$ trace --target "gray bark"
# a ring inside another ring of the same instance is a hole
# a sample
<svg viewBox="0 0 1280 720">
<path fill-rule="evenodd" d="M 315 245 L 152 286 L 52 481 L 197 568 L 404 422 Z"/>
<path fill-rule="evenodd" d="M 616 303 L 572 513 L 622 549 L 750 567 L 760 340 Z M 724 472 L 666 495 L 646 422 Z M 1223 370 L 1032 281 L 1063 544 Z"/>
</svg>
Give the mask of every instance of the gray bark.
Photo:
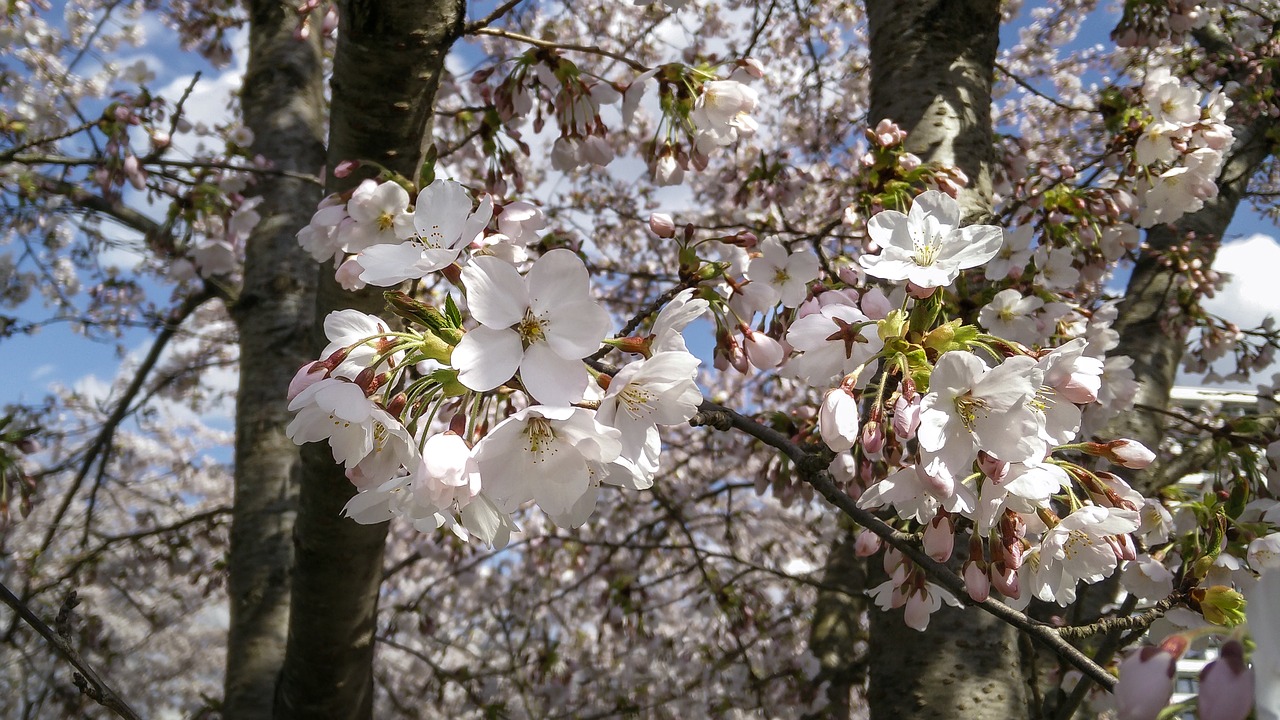
<svg viewBox="0 0 1280 720">
<path fill-rule="evenodd" d="M 832 550 L 824 569 L 821 588 L 816 601 L 809 639 L 810 649 L 821 664 L 821 670 L 814 682 L 826 684 L 827 705 L 822 712 L 822 717 L 850 717 L 867 680 L 869 636 L 865 621 L 869 603 L 866 594 L 866 564 L 856 556 L 854 549 L 855 535 L 851 528 Z"/>
<path fill-rule="evenodd" d="M 958 199 L 969 223 L 991 212 L 990 164 L 993 151 L 990 107 L 1000 16 L 997 0 L 944 0 L 904 3 L 889 0 L 866 1 L 871 37 L 871 119 L 889 118 L 909 132 L 905 147 L 926 162 L 939 161 L 958 166 L 971 180 Z M 904 626 L 901 612 L 870 612 L 871 677 L 868 696 L 871 717 L 899 720 L 934 718 L 1007 719 L 1024 715 L 1027 709 L 1015 630 L 992 616 L 944 605 L 931 619 L 928 630 L 922 633 Z M 965 553 L 966 541 L 957 542 L 957 553 Z"/>
<path fill-rule="evenodd" d="M 287 409 L 286 391 L 295 370 L 313 358 L 309 332 L 314 312 L 315 262 L 299 247 L 294 234 L 306 224 L 321 196 L 318 184 L 267 174 L 251 190 L 264 198 L 258 209 L 263 218 L 247 241 L 243 288 L 231 311 L 240 337 L 240 373 L 236 415 L 235 490 L 230 542 L 228 583 L 230 615 L 223 711 L 228 718 L 265 718 L 271 715 L 276 682 L 283 661 L 288 619 L 292 534 L 297 498 L 298 448 L 284 433 L 292 414 Z M 254 148 L 277 168 L 318 175 L 324 165 L 322 60 L 317 42 L 299 42 L 292 37 L 297 15 L 276 0 L 256 0 L 250 3 L 250 55 L 241 97 L 245 123 L 255 134 Z"/>
<path fill-rule="evenodd" d="M 339 512 L 355 491 L 325 445 L 316 443 L 303 449 L 303 474 L 295 536 L 295 566 L 287 651 L 276 700 L 276 715 L 281 718 L 368 718 L 372 716 L 374 635 L 386 524 L 363 526 L 341 517 Z M 462 29 L 464 3 L 459 0 L 383 0 L 349 0 L 340 4 L 340 26 L 333 70 L 328 158 L 328 191 L 347 190 L 368 174 L 357 173 L 342 180 L 331 171 L 342 160 L 373 160 L 414 179 L 429 140 L 432 105 L 447 51 Z M 320 269 L 315 318 L 312 328 L 312 356 L 317 356 L 325 344 L 322 319 L 333 310 L 353 307 L 371 313 L 382 309 L 381 292 L 348 293 L 335 284 L 332 266 Z"/>
<path fill-rule="evenodd" d="M 1154 450 L 1165 435 L 1169 398 L 1186 345 L 1189 326 L 1180 320 L 1175 288 L 1180 273 L 1176 267 L 1161 265 L 1158 254 L 1181 243 L 1189 232 L 1195 232 L 1198 245 L 1209 250 L 1203 263 L 1210 264 L 1245 192 L 1250 178 L 1271 152 L 1271 145 L 1265 136 L 1270 121 L 1256 120 L 1247 125 L 1235 125 L 1236 142 L 1224 162 L 1218 181 L 1219 196 L 1206 202 L 1201 210 L 1181 218 L 1174 224 L 1154 227 L 1147 231 L 1146 246 L 1136 263 L 1113 327 L 1120 335 L 1119 344 L 1111 353 L 1133 358 L 1132 369 L 1138 382 L 1137 407 L 1119 416 L 1107 429 L 1108 436 L 1134 438 Z M 1180 478 L 1165 473 L 1143 472 L 1130 479 L 1136 488 L 1147 495 Z"/>
</svg>

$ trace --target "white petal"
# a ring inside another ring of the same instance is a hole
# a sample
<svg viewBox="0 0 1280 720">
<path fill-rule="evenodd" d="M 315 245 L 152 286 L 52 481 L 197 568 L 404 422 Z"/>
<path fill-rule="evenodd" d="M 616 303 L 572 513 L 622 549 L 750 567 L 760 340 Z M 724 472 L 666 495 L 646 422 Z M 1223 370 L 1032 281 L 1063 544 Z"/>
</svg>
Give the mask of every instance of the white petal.
<svg viewBox="0 0 1280 720">
<path fill-rule="evenodd" d="M 478 256 L 462 271 L 461 278 L 467 293 L 468 308 L 477 321 L 491 328 L 507 328 L 521 321 L 529 305 L 525 279 L 521 277 L 514 267 L 502 260 L 491 256 Z"/>
<path fill-rule="evenodd" d="M 581 360 L 565 359 L 550 348 L 547 343 L 540 342 L 532 345 L 525 351 L 523 359 L 520 363 L 520 371 L 523 384 L 533 397 L 542 403 L 555 406 L 567 406 L 582 399 L 590 378 Z"/>
<path fill-rule="evenodd" d="M 454 350 L 451 359 L 453 366 L 459 370 L 459 381 L 468 388 L 481 392 L 494 389 L 511 378 L 520 364 L 523 353 L 522 344 L 518 333 L 509 329 L 496 329 L 480 326 L 466 333 Z"/>
<path fill-rule="evenodd" d="M 931 218 L 939 225 L 947 229 L 954 229 L 960 225 L 960 208 L 958 202 L 946 194 L 936 190 L 931 190 L 922 194 L 915 199 L 909 213 L 909 218 L 915 223 L 925 224 L 927 217 Z"/>
<path fill-rule="evenodd" d="M 557 307 L 586 300 L 590 298 L 588 273 L 582 260 L 572 251 L 565 249 L 557 249 L 549 252 L 535 262 L 527 276 L 528 285 L 529 305 L 535 313 L 540 314 Z"/>
<path fill-rule="evenodd" d="M 438 179 L 422 190 L 417 199 L 414 215 L 414 225 L 420 237 L 430 244 L 448 248 L 456 243 L 470 214 L 472 201 L 465 188 L 460 184 L 454 181 Z"/>
<path fill-rule="evenodd" d="M 554 307 L 547 314 L 546 339 L 547 344 L 564 358 L 579 359 L 585 357 L 595 352 L 608 332 L 611 322 L 608 312 L 596 302 L 587 300 Z"/>
</svg>

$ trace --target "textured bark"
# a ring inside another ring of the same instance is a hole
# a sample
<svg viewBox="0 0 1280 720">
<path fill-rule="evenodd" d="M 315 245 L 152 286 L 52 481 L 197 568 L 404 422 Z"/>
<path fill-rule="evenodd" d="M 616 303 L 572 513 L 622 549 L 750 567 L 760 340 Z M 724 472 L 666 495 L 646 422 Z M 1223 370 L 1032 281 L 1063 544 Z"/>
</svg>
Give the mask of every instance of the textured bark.
<svg viewBox="0 0 1280 720">
<path fill-rule="evenodd" d="M 1120 334 L 1119 345 L 1111 354 L 1130 356 L 1133 360 L 1132 369 L 1138 382 L 1137 407 L 1119 416 L 1107 429 L 1107 437 L 1129 437 L 1156 449 L 1164 435 L 1169 398 L 1186 345 L 1189 327 L 1179 319 L 1175 285 L 1180 274 L 1176 267 L 1161 265 L 1158 254 L 1182 242 L 1192 231 L 1200 241 L 1220 242 L 1231 221 L 1252 175 L 1271 152 L 1271 146 L 1265 136 L 1270 121 L 1256 121 L 1248 126 L 1235 125 L 1236 142 L 1226 160 L 1218 180 L 1219 194 L 1196 213 L 1185 216 L 1172 225 L 1156 226 L 1147 232 L 1146 247 L 1136 263 L 1113 327 Z M 1144 495 L 1150 495 L 1162 485 L 1174 482 L 1181 478 L 1153 472 L 1139 474 L 1130 479 Z M 1212 263 L 1215 253 L 1211 250 L 1204 258 L 1205 265 Z"/>
<path fill-rule="evenodd" d="M 926 162 L 942 162 L 959 167 L 969 176 L 969 185 L 957 197 L 968 223 L 990 213 L 992 196 L 990 162 L 992 155 L 991 95 L 999 29 L 999 3 L 992 0 L 943 0 L 900 2 L 889 0 L 868 0 L 866 4 L 870 33 L 871 65 L 871 96 L 869 118 L 872 123 L 888 118 L 909 132 L 905 147 Z"/>
<path fill-rule="evenodd" d="M 355 490 L 324 444 L 312 444 L 303 450 L 303 475 L 295 537 L 296 558 L 287 652 L 276 700 L 276 716 L 282 718 L 367 718 L 372 716 L 374 635 L 386 524 L 362 526 L 340 516 L 340 511 Z M 465 5 L 458 0 L 349 0 L 340 4 L 340 27 L 333 67 L 328 161 L 329 192 L 348 189 L 367 173 L 336 179 L 331 170 L 343 160 L 373 160 L 408 177 L 415 178 L 429 137 L 433 101 L 448 48 L 461 31 Z M 334 283 L 332 267 L 320 268 L 311 354 L 316 357 L 326 343 L 322 320 L 332 310 L 353 307 L 371 313 L 382 309 L 381 294 L 374 289 L 358 293 L 346 293 Z"/>
<path fill-rule="evenodd" d="M 868 0 L 867 8 L 871 37 L 871 119 L 889 118 L 909 132 L 905 147 L 926 161 L 940 161 L 960 167 L 971 181 L 958 198 L 968 223 L 980 219 L 991 212 L 990 162 L 993 152 L 990 107 L 1000 16 L 997 0 L 948 0 L 903 3 L 892 0 Z M 986 614 L 944 606 L 932 616 L 927 633 L 905 627 L 901 612 L 870 612 L 871 675 L 868 697 L 872 718 L 903 720 L 930 718 L 1008 719 L 1025 715 L 1027 704 L 1018 658 L 1017 635 L 1013 628 Z M 956 550 L 963 554 L 968 542 L 961 538 Z"/>
<path fill-rule="evenodd" d="M 865 623 L 868 600 L 866 593 L 866 564 L 854 552 L 855 537 L 851 529 L 832 550 L 825 568 L 815 607 L 809 641 L 811 650 L 822 666 L 815 683 L 826 683 L 827 705 L 821 717 L 850 717 L 866 682 L 868 665 L 868 631 Z"/>
<path fill-rule="evenodd" d="M 275 175 L 262 177 L 251 190 L 264 198 L 258 208 L 262 220 L 247 241 L 243 289 L 231 310 L 240 338 L 240 371 L 236 418 L 235 489 L 229 558 L 230 619 L 223 713 L 228 718 L 270 718 L 276 684 L 283 661 L 288 622 L 292 533 L 297 501 L 298 448 L 284 433 L 292 414 L 287 410 L 286 391 L 295 370 L 313 357 L 309 333 L 314 312 L 315 263 L 298 245 L 294 233 L 306 224 L 321 195 L 317 184 Z M 317 42 L 298 42 L 292 35 L 297 16 L 276 0 L 256 0 L 250 4 L 250 55 L 241 97 L 245 123 L 255 134 L 254 150 L 282 169 L 319 175 L 324 163 L 322 60 Z"/>
</svg>

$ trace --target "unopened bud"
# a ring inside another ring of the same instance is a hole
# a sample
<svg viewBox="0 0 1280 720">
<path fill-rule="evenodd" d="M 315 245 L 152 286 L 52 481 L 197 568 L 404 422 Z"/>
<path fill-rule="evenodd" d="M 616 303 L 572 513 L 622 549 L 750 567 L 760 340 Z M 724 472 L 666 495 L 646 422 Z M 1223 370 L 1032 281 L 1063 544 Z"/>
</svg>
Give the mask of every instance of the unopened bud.
<svg viewBox="0 0 1280 720">
<path fill-rule="evenodd" d="M 663 213 L 652 213 L 649 218 L 648 224 L 651 231 L 660 238 L 673 238 L 675 235 L 675 226 L 673 218 L 669 214 Z"/>
<path fill-rule="evenodd" d="M 857 557 L 863 558 L 868 557 L 878 551 L 882 546 L 882 542 L 879 537 L 869 530 L 863 529 L 856 535 L 854 550 Z"/>
</svg>

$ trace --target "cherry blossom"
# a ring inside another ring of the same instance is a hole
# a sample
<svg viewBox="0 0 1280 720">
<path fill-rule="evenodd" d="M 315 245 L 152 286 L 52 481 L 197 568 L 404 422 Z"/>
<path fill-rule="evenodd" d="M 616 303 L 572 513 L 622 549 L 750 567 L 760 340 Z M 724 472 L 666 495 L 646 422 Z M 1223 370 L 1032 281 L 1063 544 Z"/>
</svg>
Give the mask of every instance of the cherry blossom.
<svg viewBox="0 0 1280 720">
<path fill-rule="evenodd" d="M 869 275 L 892 281 L 908 281 L 922 288 L 949 286 L 958 277 L 960 270 L 981 266 L 996 255 L 1003 241 L 1001 228 L 985 225 L 960 227 L 960 206 L 951 196 L 932 189 L 916 198 L 908 214 L 888 209 L 871 217 L 867 226 L 868 235 L 882 248 L 880 254 L 860 256 L 860 263 Z"/>
<path fill-rule="evenodd" d="M 594 464 L 612 463 L 622 452 L 621 431 L 600 424 L 592 411 L 581 408 L 535 406 L 519 411 L 493 428 L 475 447 L 475 456 L 486 491 L 501 510 L 509 511 L 529 500 L 535 501 L 544 512 L 553 517 L 568 514 L 593 486 Z"/>
<path fill-rule="evenodd" d="M 587 370 L 580 360 L 596 350 L 611 324 L 607 312 L 590 298 L 586 267 L 571 250 L 552 250 L 534 263 L 527 276 L 520 276 L 512 266 L 494 257 L 478 257 L 461 273 L 470 308 L 480 325 L 466 334 L 453 352 L 453 364 L 459 371 L 459 381 L 476 391 L 488 391 L 506 382 L 519 370 L 522 383 L 534 398 L 547 403 L 566 405 L 581 399 L 588 383 Z"/>
<path fill-rule="evenodd" d="M 454 181 L 437 179 L 419 194 L 411 217 L 412 229 L 401 227 L 398 237 L 368 247 L 358 256 L 363 272 L 359 276 L 366 283 L 382 286 L 391 286 L 410 279 L 422 278 L 455 262 L 465 246 L 472 242 L 492 218 L 492 201 L 486 197 L 473 213 L 471 197 L 462 185 Z M 405 242 L 396 242 L 407 236 L 412 238 Z M 395 183 L 383 183 L 396 187 Z"/>
</svg>

